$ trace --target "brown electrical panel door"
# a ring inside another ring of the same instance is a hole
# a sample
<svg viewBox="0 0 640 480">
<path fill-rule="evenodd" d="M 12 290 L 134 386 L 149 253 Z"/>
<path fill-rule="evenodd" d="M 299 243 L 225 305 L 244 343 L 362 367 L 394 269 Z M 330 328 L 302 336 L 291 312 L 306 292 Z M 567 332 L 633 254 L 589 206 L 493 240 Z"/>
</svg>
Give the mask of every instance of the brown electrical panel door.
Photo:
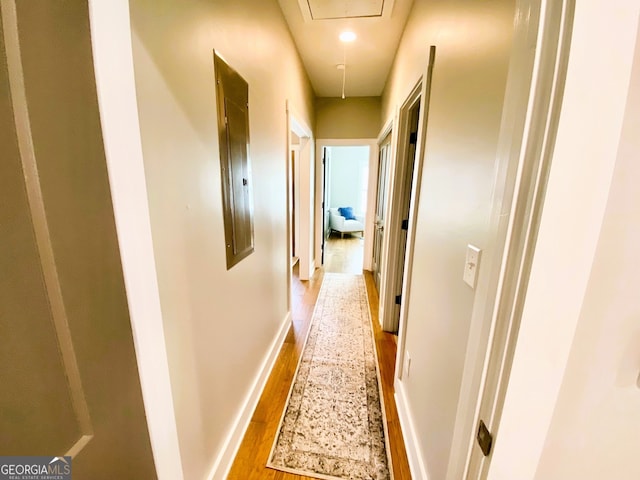
<svg viewBox="0 0 640 480">
<path fill-rule="evenodd" d="M 232 267 L 254 251 L 253 216 L 249 149 L 248 83 L 214 52 L 214 59 L 218 112 L 218 124 L 225 238 L 227 269 Z"/>
</svg>

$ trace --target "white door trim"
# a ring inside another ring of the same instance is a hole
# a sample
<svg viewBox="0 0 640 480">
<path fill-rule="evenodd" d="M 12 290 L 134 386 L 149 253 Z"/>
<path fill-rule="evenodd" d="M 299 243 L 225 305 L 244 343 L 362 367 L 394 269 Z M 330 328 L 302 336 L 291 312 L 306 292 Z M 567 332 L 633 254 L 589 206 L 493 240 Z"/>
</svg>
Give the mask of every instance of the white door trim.
<svg viewBox="0 0 640 480">
<path fill-rule="evenodd" d="M 413 261 L 416 225 L 425 149 L 431 78 L 435 56 L 435 46 L 431 46 L 426 70 L 398 110 L 397 121 L 390 123 L 398 127 L 392 130 L 392 152 L 387 204 L 386 227 L 383 243 L 383 256 L 382 265 L 383 273 L 380 297 L 380 321 L 384 330 L 391 331 L 395 328 L 393 314 L 395 306 L 395 294 L 392 290 L 397 281 L 398 269 L 394 267 L 400 260 L 398 249 L 401 221 L 398 210 L 402 197 L 402 182 L 404 178 L 404 167 L 403 163 L 408 151 L 407 129 L 409 122 L 409 112 L 420 101 L 420 106 L 411 191 L 410 211 L 405 252 L 402 284 L 403 285 L 398 334 L 398 351 L 396 357 L 396 379 L 402 379 L 402 362 L 398 360 L 404 356 L 404 352 L 407 312 L 410 295 L 410 283 Z M 390 124 L 388 123 L 380 135 L 388 133 Z"/>
<path fill-rule="evenodd" d="M 316 139 L 316 158 L 322 159 L 323 155 L 323 148 L 328 147 L 351 146 L 369 146 L 369 172 L 367 198 L 367 207 L 365 217 L 363 270 L 371 270 L 372 266 L 373 240 L 373 226 L 375 219 L 375 198 L 376 180 L 378 160 L 378 144 L 376 139 L 367 138 L 353 139 L 331 139 L 324 138 L 320 139 Z M 317 190 L 315 211 L 318 212 L 316 223 L 316 249 L 315 253 L 316 263 L 316 267 L 321 267 L 321 244 L 323 231 L 322 220 L 322 200 L 323 176 L 322 161 L 317 162 L 316 177 L 316 188 Z"/>
<path fill-rule="evenodd" d="M 314 240 L 314 228 L 315 217 L 313 208 L 315 201 L 315 163 L 313 153 L 313 132 L 287 99 L 286 104 L 287 122 L 286 177 L 287 193 L 286 207 L 287 229 L 287 246 L 286 263 L 288 275 L 288 292 L 291 288 L 291 273 L 290 262 L 291 254 L 290 239 L 291 233 L 289 187 L 290 179 L 290 152 L 293 147 L 291 133 L 295 133 L 300 139 L 298 168 L 300 181 L 299 188 L 299 223 L 300 241 L 298 246 L 299 268 L 299 279 L 309 281 L 315 269 L 315 254 L 313 246 Z M 291 310 L 291 302 L 289 298 L 289 310 Z"/>
<path fill-rule="evenodd" d="M 583 309 L 609 197 L 612 177 L 618 160 L 624 117 L 627 106 L 631 74 L 639 27 L 640 4 L 638 0 L 620 3 L 619 8 L 610 9 L 610 2 L 599 0 L 588 2 L 576 2 L 565 88 L 553 155 L 526 297 L 522 310 L 520 327 L 501 418 L 499 435 L 488 475 L 490 479 L 508 478 L 529 479 L 535 477 L 547 443 L 550 426 L 554 424 L 558 397 L 571 380 L 564 377 L 574 346 L 576 330 L 584 320 Z M 583 168 L 585 159 L 589 160 L 589 168 Z M 608 95 L 601 95 L 604 85 Z M 606 36 L 593 33 L 606 31 Z M 615 378 L 614 370 L 606 370 Z M 589 465 L 589 458 L 580 458 L 585 462 Z"/>
<path fill-rule="evenodd" d="M 404 349 L 405 337 L 400 330 L 405 330 L 400 325 L 405 324 L 402 320 L 406 319 L 406 306 L 408 302 L 408 294 L 407 271 L 412 259 L 413 244 L 415 231 L 415 207 L 417 203 L 414 199 L 419 183 L 415 183 L 421 172 L 420 166 L 423 149 L 421 142 L 417 142 L 413 164 L 414 173 L 411 188 L 409 229 L 403 259 L 399 251 L 401 235 L 401 214 L 402 202 L 405 195 L 404 188 L 404 180 L 408 166 L 406 160 L 409 149 L 408 137 L 409 133 L 410 111 L 419 103 L 420 107 L 418 126 L 418 136 L 422 138 L 423 119 L 422 96 L 424 82 L 422 77 L 403 104 L 399 111 L 399 116 L 394 161 L 390 167 L 390 184 L 387 207 L 386 226 L 383 238 L 383 257 L 382 264 L 383 270 L 381 294 L 381 320 L 383 331 L 398 331 L 398 357 L 402 358 Z M 400 319 L 397 327 L 395 324 L 395 288 L 399 279 L 399 264 L 403 260 L 402 297 L 402 302 L 400 306 Z M 401 366 L 396 362 L 397 378 L 402 376 Z"/>
<path fill-rule="evenodd" d="M 96 85 L 108 172 L 124 277 L 143 398 L 156 470 L 160 480 L 183 480 L 183 473 L 171 386 L 151 231 L 134 74 L 129 5 L 127 0 L 116 0 L 108 2 L 89 0 L 89 12 Z"/>
<path fill-rule="evenodd" d="M 486 478 L 491 456 L 485 458 L 475 444 L 475 434 L 481 417 L 495 438 L 498 431 L 505 389 L 509 376 L 519 325 L 522 303 L 525 298 L 532 259 L 554 143 L 560 104 L 562 98 L 573 6 L 573 0 L 566 0 L 561 3 L 548 3 L 538 0 L 518 0 L 517 16 L 526 20 L 516 24 L 499 147 L 498 189 L 508 192 L 493 205 L 491 234 L 496 240 L 489 290 L 485 294 L 486 302 L 473 310 L 477 335 L 470 336 L 456 424 L 457 443 L 452 446 L 452 455 L 466 456 L 463 478 Z M 448 478 L 460 478 L 461 465 L 450 463 Z M 526 87 L 522 75 L 532 78 Z"/>
</svg>

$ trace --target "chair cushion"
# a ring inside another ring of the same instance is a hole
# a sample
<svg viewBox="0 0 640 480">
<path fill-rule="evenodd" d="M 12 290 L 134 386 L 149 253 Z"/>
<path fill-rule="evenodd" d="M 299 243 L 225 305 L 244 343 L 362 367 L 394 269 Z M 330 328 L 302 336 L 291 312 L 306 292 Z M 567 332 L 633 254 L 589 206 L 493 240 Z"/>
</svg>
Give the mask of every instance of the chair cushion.
<svg viewBox="0 0 640 480">
<path fill-rule="evenodd" d="M 346 220 L 340 231 L 347 233 L 360 231 L 364 231 L 364 225 L 360 222 L 356 220 Z"/>
<path fill-rule="evenodd" d="M 353 211 L 353 207 L 342 207 L 338 208 L 339 211 L 341 216 L 345 217 L 346 220 L 356 220 L 356 217 Z"/>
</svg>

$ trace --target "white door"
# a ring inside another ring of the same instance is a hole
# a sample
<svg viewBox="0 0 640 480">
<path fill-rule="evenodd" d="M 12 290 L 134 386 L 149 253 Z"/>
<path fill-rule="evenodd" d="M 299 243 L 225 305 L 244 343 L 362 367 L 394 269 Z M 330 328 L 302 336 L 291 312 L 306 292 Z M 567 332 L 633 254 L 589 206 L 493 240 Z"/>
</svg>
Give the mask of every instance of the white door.
<svg viewBox="0 0 640 480">
<path fill-rule="evenodd" d="M 157 478 L 143 405 L 117 240 L 98 113 L 86 2 L 50 2 L 37 4 L 2 0 L 0 20 L 0 233 L 0 451 L 1 455 L 73 455 L 73 479 Z"/>
<path fill-rule="evenodd" d="M 535 480 L 565 480 L 636 479 L 640 478 L 640 463 L 637 456 L 640 451 L 640 279 L 638 272 L 640 265 L 637 249 L 640 244 L 640 161 L 640 47 L 640 28 L 635 37 L 635 52 L 621 133 L 603 221 L 578 321 L 561 387 L 536 474 Z"/>
<path fill-rule="evenodd" d="M 478 360 L 488 352 L 485 378 L 475 377 L 481 386 L 479 407 L 474 424 L 470 431 L 472 441 L 466 479 L 486 478 L 492 462 L 494 447 L 500 440 L 500 420 L 518 334 L 522 309 L 525 300 L 540 218 L 539 212 L 542 206 L 555 135 L 557 114 L 563 76 L 556 73 L 566 58 L 562 53 L 568 46 L 560 35 L 569 22 L 570 15 L 563 13 L 563 2 L 556 2 L 545 11 L 538 0 L 520 0 L 517 8 L 528 12 L 527 19 L 515 28 L 503 122 L 499 149 L 509 153 L 501 157 L 517 168 L 509 167 L 512 173 L 505 177 L 502 189 L 511 193 L 503 197 L 500 205 L 494 205 L 494 213 L 507 211 L 504 206 L 508 205 L 509 214 L 495 233 L 496 260 L 501 262 L 499 270 L 494 267 L 487 296 L 495 306 L 492 315 L 491 337 L 489 338 L 489 316 L 485 321 L 487 347 L 478 348 Z M 531 40 L 539 36 L 539 49 Z M 536 53 L 540 56 L 535 69 Z"/>
<path fill-rule="evenodd" d="M 388 166 L 390 154 L 391 140 L 391 133 L 389 133 L 382 142 L 379 149 L 378 177 L 377 187 L 373 246 L 372 271 L 377 290 L 380 292 L 382 274 L 381 269 L 383 239 L 386 204 L 386 190 Z"/>
</svg>

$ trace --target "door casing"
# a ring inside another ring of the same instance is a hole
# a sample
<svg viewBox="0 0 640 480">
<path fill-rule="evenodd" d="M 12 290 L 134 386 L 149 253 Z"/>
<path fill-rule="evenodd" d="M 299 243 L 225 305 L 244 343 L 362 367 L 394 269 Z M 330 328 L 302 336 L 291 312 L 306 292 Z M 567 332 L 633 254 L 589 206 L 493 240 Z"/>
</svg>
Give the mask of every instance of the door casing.
<svg viewBox="0 0 640 480">
<path fill-rule="evenodd" d="M 468 447 L 464 478 L 474 480 L 487 477 L 492 455 L 484 456 L 475 442 L 475 432 L 481 419 L 487 425 L 495 443 L 499 430 L 500 418 L 516 345 L 542 211 L 563 96 L 575 4 L 573 0 L 558 2 L 541 2 L 537 0 L 518 0 L 517 11 L 527 13 L 521 17 L 528 19 L 516 28 L 510 75 L 514 71 L 507 90 L 506 115 L 514 115 L 510 120 L 503 115 L 502 148 L 510 147 L 510 156 L 505 155 L 506 161 L 505 169 L 507 193 L 500 208 L 508 208 L 509 213 L 504 222 L 497 227 L 498 242 L 501 246 L 495 260 L 499 266 L 494 275 L 494 302 L 490 304 L 490 333 L 484 354 L 483 371 Z M 530 83 L 522 82 L 527 69 L 532 72 Z"/>
<path fill-rule="evenodd" d="M 398 351 L 396 361 L 396 378 L 402 378 L 402 363 L 398 359 L 403 358 L 407 310 L 410 294 L 410 282 L 413 259 L 417 210 L 419 203 L 428 117 L 431 83 L 437 47 L 431 45 L 426 71 L 414 87 L 396 114 L 394 122 L 399 128 L 394 129 L 396 139 L 392 138 L 391 174 L 387 200 L 386 230 L 384 235 L 383 258 L 382 267 L 384 272 L 380 297 L 380 319 L 383 330 L 398 333 Z M 399 250 L 401 238 L 401 216 L 405 161 L 409 148 L 409 139 L 410 113 L 419 101 L 420 105 L 411 189 L 406 247 L 402 253 L 402 260 Z M 399 282 L 399 271 L 398 264 L 403 261 L 401 301 L 399 318 L 395 314 L 395 287 Z"/>
<path fill-rule="evenodd" d="M 298 192 L 295 199 L 300 201 L 296 206 L 298 225 L 296 229 L 299 234 L 297 245 L 297 252 L 299 268 L 299 275 L 301 280 L 308 280 L 312 275 L 315 268 L 313 243 L 314 219 L 312 207 L 314 203 L 315 193 L 314 189 L 315 163 L 312 150 L 313 140 L 311 129 L 302 121 L 288 100 L 286 104 L 287 118 L 287 135 L 286 182 L 288 187 L 293 181 L 290 165 L 291 161 L 290 152 L 295 149 L 297 153 L 297 169 L 295 181 L 297 181 Z M 287 239 L 291 238 L 292 232 L 290 204 L 291 202 L 289 188 L 287 187 L 286 216 L 287 220 Z M 288 274 L 288 284 L 287 289 L 289 293 L 288 305 L 291 309 L 291 300 L 290 295 L 291 285 L 290 260 L 292 255 L 290 242 L 288 240 L 286 258 Z M 294 145 L 294 135 L 299 139 L 299 143 Z"/>
<path fill-rule="evenodd" d="M 379 144 L 379 157 L 377 175 L 377 185 L 375 197 L 376 201 L 375 206 L 374 231 L 372 262 L 372 271 L 376 288 L 380 293 L 382 280 L 382 257 L 384 230 L 386 210 L 386 199 L 391 151 L 391 131 L 384 134 L 384 138 Z"/>
<path fill-rule="evenodd" d="M 369 146 L 369 169 L 367 203 L 365 218 L 363 270 L 371 270 L 371 262 L 373 247 L 373 228 L 375 212 L 375 195 L 377 175 L 378 155 L 377 139 L 364 138 L 360 139 L 316 139 L 316 158 L 322 159 L 324 147 L 357 146 Z M 324 171 L 322 161 L 317 161 L 316 166 L 316 189 L 318 193 L 315 200 L 316 226 L 315 244 L 316 248 L 315 255 L 317 268 L 321 267 L 322 254 L 321 247 L 322 237 L 324 230 L 322 210 L 323 194 Z"/>
</svg>

